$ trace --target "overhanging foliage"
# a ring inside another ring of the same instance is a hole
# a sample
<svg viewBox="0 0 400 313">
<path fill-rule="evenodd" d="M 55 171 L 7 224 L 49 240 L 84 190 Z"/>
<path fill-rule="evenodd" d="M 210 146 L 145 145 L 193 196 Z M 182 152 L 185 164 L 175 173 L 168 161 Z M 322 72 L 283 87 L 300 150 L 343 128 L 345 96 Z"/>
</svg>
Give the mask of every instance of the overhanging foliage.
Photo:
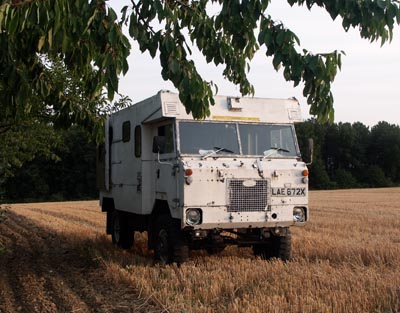
<svg viewBox="0 0 400 313">
<path fill-rule="evenodd" d="M 51 0 L 47 1 L 31 0 L 2 0 L 0 8 L 0 43 L 2 50 L 0 57 L 0 100 L 3 118 L 17 118 L 38 109 L 29 104 L 32 95 L 38 95 L 49 101 L 48 96 L 52 94 L 51 101 L 58 101 L 62 108 L 69 106 L 71 111 L 77 110 L 64 96 L 62 90 L 54 96 L 53 89 L 58 90 L 45 74 L 38 53 L 61 58 L 69 70 L 78 74 L 84 82 L 87 94 L 94 98 L 105 86 L 110 100 L 118 90 L 118 76 L 128 70 L 127 58 L 130 48 L 129 40 L 122 32 L 122 27 L 126 25 L 132 38 L 138 42 L 141 51 L 147 51 L 154 58 L 159 51 L 163 78 L 172 81 L 180 93 L 180 97 L 188 112 L 192 112 L 197 119 L 209 115 L 209 105 L 213 103 L 213 84 L 202 79 L 190 57 L 192 44 L 197 46 L 207 61 L 225 66 L 224 77 L 238 86 L 243 95 L 254 93 L 254 88 L 246 77 L 250 62 L 256 52 L 264 45 L 276 70 L 283 68 L 283 78 L 296 84 L 304 83 L 303 93 L 309 103 L 311 114 L 316 115 L 320 121 L 333 120 L 333 96 L 330 90 L 332 83 L 341 64 L 341 53 L 337 51 L 315 54 L 301 48 L 299 39 L 294 33 L 268 14 L 269 0 L 199 0 L 195 1 L 149 0 L 131 1 L 123 8 L 121 19 L 105 0 Z M 290 5 L 305 5 L 310 9 L 314 6 L 319 6 L 327 10 L 332 19 L 341 18 L 343 27 L 346 31 L 351 27 L 359 28 L 361 37 L 374 41 L 379 39 L 383 43 L 392 38 L 394 26 L 400 22 L 399 1 L 378 0 L 350 1 L 338 0 L 287 0 Z M 217 6 L 216 14 L 209 14 L 209 5 Z"/>
</svg>

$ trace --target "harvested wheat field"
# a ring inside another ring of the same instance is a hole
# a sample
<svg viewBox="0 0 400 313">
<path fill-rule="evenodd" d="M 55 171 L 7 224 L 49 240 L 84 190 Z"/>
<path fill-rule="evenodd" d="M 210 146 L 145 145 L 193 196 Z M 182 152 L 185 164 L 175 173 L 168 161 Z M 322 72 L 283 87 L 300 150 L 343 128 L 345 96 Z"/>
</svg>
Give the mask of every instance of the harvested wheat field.
<svg viewBox="0 0 400 313">
<path fill-rule="evenodd" d="M 253 256 L 250 249 L 228 248 L 219 255 L 209 256 L 202 252 L 193 252 L 189 262 L 179 267 L 154 265 L 151 253 L 147 251 L 145 234 L 135 233 L 135 248 L 131 251 L 123 251 L 112 246 L 110 238 L 104 235 L 105 215 L 101 213 L 97 201 L 3 205 L 1 217 L 6 219 L 0 223 L 0 312 L 400 312 L 400 188 L 310 192 L 311 212 L 311 221 L 306 227 L 293 229 L 293 260 L 287 263 L 276 260 L 266 262 Z"/>
</svg>

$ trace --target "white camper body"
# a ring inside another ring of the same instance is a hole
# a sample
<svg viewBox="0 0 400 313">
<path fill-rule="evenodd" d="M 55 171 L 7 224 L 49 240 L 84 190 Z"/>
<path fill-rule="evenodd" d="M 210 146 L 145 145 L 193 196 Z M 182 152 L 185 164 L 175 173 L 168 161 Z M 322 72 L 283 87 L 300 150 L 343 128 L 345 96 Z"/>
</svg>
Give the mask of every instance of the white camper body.
<svg viewBox="0 0 400 313">
<path fill-rule="evenodd" d="M 109 116 L 106 125 L 105 149 L 100 151 L 100 200 L 103 211 L 107 212 L 107 233 L 112 234 L 113 241 L 125 248 L 132 247 L 134 231 L 148 231 L 149 249 L 155 249 L 155 256 L 165 262 L 182 261 L 188 249 L 206 249 L 211 253 L 220 251 L 228 244 L 251 245 L 256 254 L 266 258 L 275 256 L 287 259 L 290 254 L 290 225 L 305 225 L 308 219 L 308 171 L 306 165 L 301 159 L 293 124 L 302 120 L 299 103 L 294 99 L 276 99 L 242 98 L 215 96 L 215 106 L 210 107 L 211 115 L 203 120 L 194 120 L 181 103 L 177 94 L 166 91 L 161 91 L 154 96 Z"/>
</svg>

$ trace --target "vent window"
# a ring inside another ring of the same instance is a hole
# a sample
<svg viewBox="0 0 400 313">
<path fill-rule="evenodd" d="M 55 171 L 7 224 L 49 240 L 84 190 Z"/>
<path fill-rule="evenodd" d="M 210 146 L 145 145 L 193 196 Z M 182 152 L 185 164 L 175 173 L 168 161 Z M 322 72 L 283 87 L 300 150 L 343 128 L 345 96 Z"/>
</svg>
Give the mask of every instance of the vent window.
<svg viewBox="0 0 400 313">
<path fill-rule="evenodd" d="M 139 158 L 140 156 L 141 158 L 141 151 L 142 147 L 141 142 L 141 126 L 139 125 L 138 124 L 135 128 L 135 134 L 134 132 L 135 140 L 135 157 Z"/>
<path fill-rule="evenodd" d="M 122 141 L 125 142 L 129 142 L 130 140 L 130 133 L 131 129 L 130 125 L 130 121 L 127 121 L 122 124 Z"/>
</svg>

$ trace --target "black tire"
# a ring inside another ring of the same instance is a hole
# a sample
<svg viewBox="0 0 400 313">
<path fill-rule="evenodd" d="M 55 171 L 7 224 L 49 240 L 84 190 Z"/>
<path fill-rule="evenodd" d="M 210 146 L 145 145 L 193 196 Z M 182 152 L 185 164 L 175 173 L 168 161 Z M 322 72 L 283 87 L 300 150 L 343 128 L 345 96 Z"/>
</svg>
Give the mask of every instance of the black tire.
<svg viewBox="0 0 400 313">
<path fill-rule="evenodd" d="M 269 238 L 268 242 L 261 244 L 253 245 L 253 252 L 255 256 L 259 256 L 263 259 L 268 260 L 274 258 L 278 258 L 284 261 L 289 261 L 291 257 L 291 233 L 289 229 L 285 236 L 274 236 Z"/>
<path fill-rule="evenodd" d="M 154 253 L 155 259 L 163 264 L 170 264 L 174 263 L 181 264 L 186 261 L 187 261 L 189 252 L 188 246 L 183 234 L 180 228 L 180 221 L 172 218 L 168 215 L 162 215 L 157 219 L 155 231 L 156 231 L 155 238 L 155 249 Z"/>
<path fill-rule="evenodd" d="M 226 247 L 227 246 L 212 246 L 214 247 L 209 247 L 206 249 L 208 254 L 211 255 L 218 254 L 222 252 Z"/>
<path fill-rule="evenodd" d="M 122 213 L 114 209 L 112 216 L 112 227 L 111 232 L 112 238 L 112 242 L 118 246 L 124 249 L 129 249 L 133 247 L 134 241 L 134 231 L 129 225 L 126 219 L 122 217 Z"/>
<path fill-rule="evenodd" d="M 213 235 L 210 238 L 210 244 L 206 249 L 209 255 L 219 254 L 221 252 L 226 248 L 226 245 L 224 243 L 224 242 L 223 238 L 218 235 L 217 236 Z"/>
</svg>

